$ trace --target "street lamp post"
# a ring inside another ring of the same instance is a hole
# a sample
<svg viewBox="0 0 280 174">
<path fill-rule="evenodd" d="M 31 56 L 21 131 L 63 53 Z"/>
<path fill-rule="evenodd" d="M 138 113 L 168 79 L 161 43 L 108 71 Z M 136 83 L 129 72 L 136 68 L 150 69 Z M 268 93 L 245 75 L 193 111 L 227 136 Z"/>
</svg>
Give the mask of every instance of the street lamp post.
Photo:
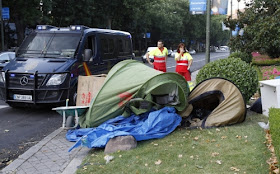
<svg viewBox="0 0 280 174">
<path fill-rule="evenodd" d="M 206 13 L 207 11 L 206 24 L 206 48 L 205 63 L 206 64 L 210 62 L 210 28 L 211 12 L 211 0 L 207 0 L 207 9 Z"/>
<path fill-rule="evenodd" d="M 241 0 L 236 0 L 238 1 L 238 5 L 237 16 L 239 19 L 239 11 L 240 13 L 239 8 L 239 4 Z"/>
<path fill-rule="evenodd" d="M 233 5 L 232 0 L 231 1 L 231 19 L 232 21 L 233 14 L 233 10 L 232 9 Z M 230 29 L 230 38 L 232 38 L 232 29 Z M 230 55 L 232 53 L 232 49 L 230 47 Z"/>
<path fill-rule="evenodd" d="M 4 20 L 3 22 L 2 9 L 2 0 L 0 0 L 0 12 L 1 26 L 1 43 L 2 51 L 4 51 L 4 29 L 3 24 Z"/>
</svg>

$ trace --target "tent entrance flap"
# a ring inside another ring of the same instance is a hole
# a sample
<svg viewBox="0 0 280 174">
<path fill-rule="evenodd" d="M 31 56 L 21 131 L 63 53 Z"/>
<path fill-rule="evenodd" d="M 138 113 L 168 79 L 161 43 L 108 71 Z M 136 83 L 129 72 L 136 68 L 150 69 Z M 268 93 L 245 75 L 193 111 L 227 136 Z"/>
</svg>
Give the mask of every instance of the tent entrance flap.
<svg viewBox="0 0 280 174">
<path fill-rule="evenodd" d="M 178 93 L 178 85 L 169 83 L 165 84 L 164 84 L 157 87 L 153 90 L 151 92 L 152 97 L 154 102 L 160 105 L 176 105 L 180 103 Z"/>
<path fill-rule="evenodd" d="M 179 88 L 177 84 L 167 83 L 157 86 L 149 92 L 142 98 L 134 98 L 129 101 L 126 106 L 126 109 L 130 110 L 134 113 L 138 115 L 147 111 L 147 109 L 151 110 L 152 108 L 156 109 L 160 109 L 166 106 L 175 106 L 180 104 L 179 92 Z"/>
<path fill-rule="evenodd" d="M 202 94 L 188 102 L 192 105 L 192 111 L 188 118 L 183 121 L 187 122 L 183 124 L 186 126 L 189 127 L 195 127 L 199 126 L 204 127 L 205 122 L 207 118 L 218 105 L 225 99 L 223 94 L 221 91 L 215 90 L 213 91 L 209 91 Z"/>
<path fill-rule="evenodd" d="M 209 91 L 204 93 L 193 99 L 189 101 L 189 104 L 191 104 L 195 107 L 200 108 L 202 108 L 213 111 L 221 102 L 225 99 L 223 94 L 222 92 L 218 90 L 213 90 L 215 91 Z"/>
</svg>

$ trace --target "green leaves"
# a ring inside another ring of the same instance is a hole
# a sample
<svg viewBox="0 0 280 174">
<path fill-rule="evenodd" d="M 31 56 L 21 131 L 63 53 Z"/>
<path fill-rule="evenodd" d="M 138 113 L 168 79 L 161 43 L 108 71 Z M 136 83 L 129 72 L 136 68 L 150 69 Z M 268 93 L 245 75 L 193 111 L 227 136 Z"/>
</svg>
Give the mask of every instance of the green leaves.
<svg viewBox="0 0 280 174">
<path fill-rule="evenodd" d="M 231 54 L 230 54 L 229 58 L 239 58 L 247 63 L 251 63 L 252 61 L 252 55 L 250 53 L 240 52 L 235 52 Z"/>
<path fill-rule="evenodd" d="M 280 41 L 280 31 L 279 27 L 280 21 L 279 22 L 280 14 L 280 0 L 256 0 L 253 2 L 251 2 L 249 8 L 246 9 L 245 12 L 241 13 L 239 19 L 230 19 L 230 18 L 225 21 L 226 25 L 234 29 L 237 23 L 241 28 L 244 28 L 244 35 L 235 37 L 230 40 L 230 45 L 233 50 L 239 50 L 245 52 L 259 51 L 263 53 L 267 53 L 270 57 L 275 58 L 280 56 L 280 47 L 279 49 Z"/>
</svg>

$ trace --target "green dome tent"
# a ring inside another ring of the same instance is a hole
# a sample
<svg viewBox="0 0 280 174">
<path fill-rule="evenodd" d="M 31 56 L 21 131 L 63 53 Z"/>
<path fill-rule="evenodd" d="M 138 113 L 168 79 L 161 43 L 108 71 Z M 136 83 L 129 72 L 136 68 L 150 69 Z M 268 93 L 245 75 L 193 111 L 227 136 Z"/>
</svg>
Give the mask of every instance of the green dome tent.
<svg viewBox="0 0 280 174">
<path fill-rule="evenodd" d="M 101 89 L 91 103 L 89 110 L 79 118 L 79 123 L 82 128 L 91 127 L 95 127 L 110 119 L 120 115 L 129 116 L 131 112 L 133 112 L 138 115 L 145 112 L 150 111 L 152 107 L 158 109 L 165 106 L 173 106 L 179 111 L 183 111 L 187 106 L 187 97 L 189 93 L 189 88 L 187 83 L 183 77 L 176 73 L 164 73 L 153 69 L 135 60 L 125 60 L 115 65 L 109 72 Z"/>
</svg>

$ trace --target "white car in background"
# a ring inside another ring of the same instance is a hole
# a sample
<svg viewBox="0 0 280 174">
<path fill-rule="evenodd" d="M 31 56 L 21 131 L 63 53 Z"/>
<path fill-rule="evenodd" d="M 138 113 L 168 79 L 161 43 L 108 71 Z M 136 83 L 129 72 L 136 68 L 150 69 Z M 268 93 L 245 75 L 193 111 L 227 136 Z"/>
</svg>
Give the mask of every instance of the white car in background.
<svg viewBox="0 0 280 174">
<path fill-rule="evenodd" d="M 3 52 L 1 53 L 0 54 L 0 70 L 2 70 L 5 65 L 9 63 L 9 61 L 15 58 L 15 52 Z"/>
<path fill-rule="evenodd" d="M 195 50 L 191 50 L 187 52 L 190 52 L 188 53 L 192 55 L 196 54 L 196 51 Z M 175 50 L 171 53 L 171 57 L 175 57 L 175 53 L 176 55 L 177 50 Z"/>
<path fill-rule="evenodd" d="M 192 55 L 196 54 L 196 51 L 195 50 L 191 50 L 188 52 Z"/>
<path fill-rule="evenodd" d="M 229 50 L 229 47 L 227 46 L 220 46 L 220 51 L 225 51 Z"/>
<path fill-rule="evenodd" d="M 145 63 L 147 62 L 146 58 L 146 54 L 151 51 L 157 48 L 158 47 L 148 47 L 146 53 L 142 56 L 142 60 L 144 64 Z M 153 62 L 154 60 L 154 56 L 149 55 L 150 61 Z"/>
<path fill-rule="evenodd" d="M 177 51 L 178 50 L 173 50 L 171 54 L 171 57 L 175 57 L 175 55 Z"/>
</svg>

